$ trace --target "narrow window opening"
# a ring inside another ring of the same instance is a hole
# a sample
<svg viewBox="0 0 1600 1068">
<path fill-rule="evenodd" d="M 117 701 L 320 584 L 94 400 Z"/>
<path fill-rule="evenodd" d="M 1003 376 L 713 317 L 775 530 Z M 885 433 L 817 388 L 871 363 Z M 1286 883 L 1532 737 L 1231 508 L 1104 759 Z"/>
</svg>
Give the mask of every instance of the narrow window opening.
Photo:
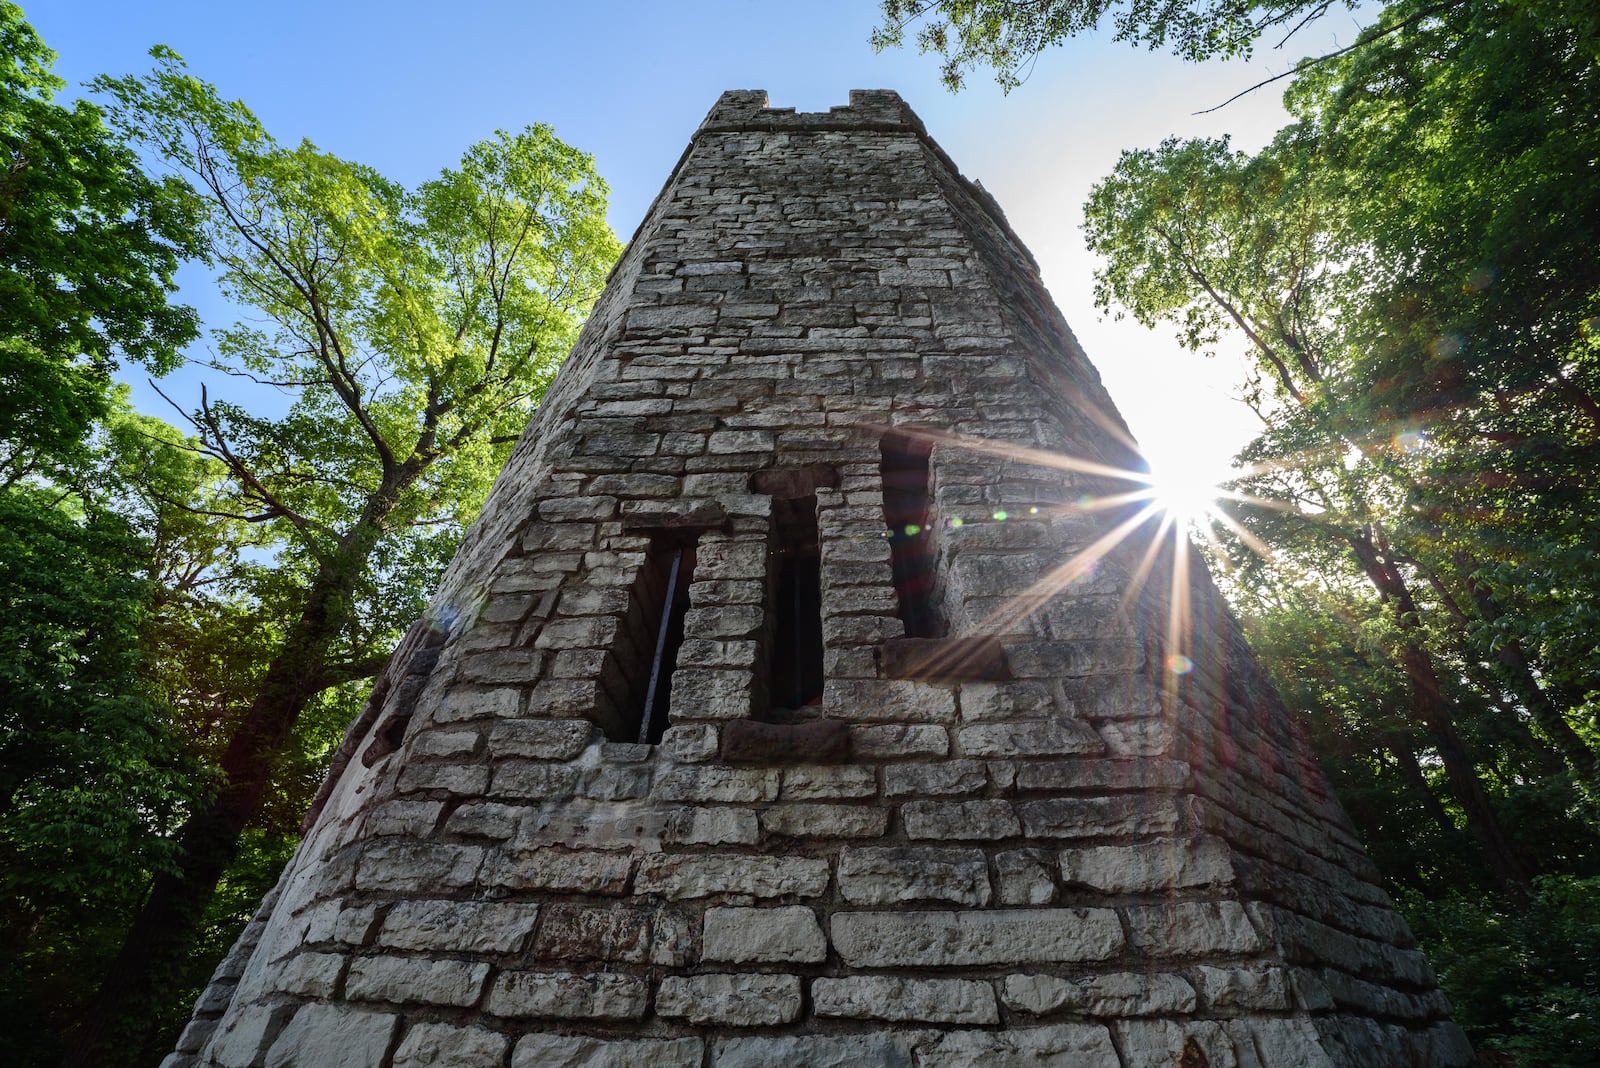
<svg viewBox="0 0 1600 1068">
<path fill-rule="evenodd" d="M 895 433 L 881 439 L 881 475 L 893 580 L 907 637 L 942 638 L 944 629 L 936 598 L 937 548 L 931 522 L 930 489 L 930 443 Z"/>
<path fill-rule="evenodd" d="M 773 500 L 776 552 L 774 614 L 769 672 L 770 718 L 776 721 L 805 717 L 807 707 L 820 703 L 824 683 L 821 617 L 821 568 L 815 494 L 802 497 Z"/>
<path fill-rule="evenodd" d="M 615 729 L 606 731 L 611 740 L 658 744 L 667 726 L 673 675 L 682 643 L 695 560 L 694 540 L 658 538 L 651 541 L 644 564 L 633 586 L 629 612 L 615 656 L 622 693 L 617 703 L 622 712 Z"/>
</svg>

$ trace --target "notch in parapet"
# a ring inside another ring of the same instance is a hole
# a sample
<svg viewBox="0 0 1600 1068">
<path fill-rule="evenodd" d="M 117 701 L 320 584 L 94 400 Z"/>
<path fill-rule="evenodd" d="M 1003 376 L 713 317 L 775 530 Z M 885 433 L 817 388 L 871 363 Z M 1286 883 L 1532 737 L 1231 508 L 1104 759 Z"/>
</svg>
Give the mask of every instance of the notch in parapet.
<svg viewBox="0 0 1600 1068">
<path fill-rule="evenodd" d="M 747 130 L 901 129 L 925 133 L 920 121 L 896 91 L 880 89 L 876 90 L 850 90 L 850 104 L 832 107 L 828 112 L 797 112 L 792 108 L 771 108 L 766 90 L 732 90 L 724 92 L 701 125 L 699 132 L 723 132 Z"/>
</svg>

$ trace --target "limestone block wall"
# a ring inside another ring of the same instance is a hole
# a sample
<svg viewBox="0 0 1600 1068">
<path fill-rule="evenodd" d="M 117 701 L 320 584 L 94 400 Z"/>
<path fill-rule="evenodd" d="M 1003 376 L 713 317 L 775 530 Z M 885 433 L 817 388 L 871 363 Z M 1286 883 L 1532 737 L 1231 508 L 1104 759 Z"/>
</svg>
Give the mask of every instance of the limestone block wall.
<svg viewBox="0 0 1600 1068">
<path fill-rule="evenodd" d="M 1152 525 L 1067 567 L 1126 517 L 1086 503 L 1127 486 L 1053 467 L 1047 453 L 1127 467 L 1135 457 L 1111 403 L 991 198 L 964 180 L 894 93 L 852 93 L 850 106 L 811 115 L 767 108 L 764 93 L 734 92 L 713 108 L 655 204 L 460 555 L 347 739 L 298 854 L 206 994 L 169 1065 L 552 1066 L 916 1065 L 1235 1066 L 1467 1065 L 1472 1055 L 1302 739 L 1251 661 L 1240 632 L 1196 561 L 1186 579 L 1195 619 L 1188 675 L 1165 671 L 1172 550 L 1144 566 Z M 927 518 L 942 637 L 908 639 L 885 526 L 884 435 L 928 430 Z M 687 598 L 659 745 L 637 741 L 669 558 L 682 548 Z M 821 691 L 792 707 L 772 693 L 786 611 L 821 631 Z M 784 600 L 779 578 L 815 541 L 816 601 Z"/>
</svg>

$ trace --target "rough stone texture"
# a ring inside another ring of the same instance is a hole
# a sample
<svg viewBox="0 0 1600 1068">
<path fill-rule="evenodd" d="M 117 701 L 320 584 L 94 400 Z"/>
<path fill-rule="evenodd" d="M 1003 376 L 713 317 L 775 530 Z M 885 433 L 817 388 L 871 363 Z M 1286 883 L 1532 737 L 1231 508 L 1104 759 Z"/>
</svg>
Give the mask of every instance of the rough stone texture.
<svg viewBox="0 0 1600 1068">
<path fill-rule="evenodd" d="M 1138 465 L 1103 388 L 992 197 L 962 177 L 895 94 L 868 91 L 821 115 L 767 108 L 764 94 L 736 91 L 718 101 L 652 207 L 447 572 L 427 616 L 410 628 L 340 747 L 296 855 L 197 1004 L 172 1066 L 484 1064 L 496 1068 L 835 1066 L 1192 1068 L 1453 1068 L 1472 1056 L 1297 726 L 1271 692 L 1203 568 L 1188 572 L 1192 671 L 1179 683 L 1162 671 L 1174 567 L 1152 524 L 1107 549 L 1118 511 L 1087 506 L 1127 484 L 1048 463 L 1049 452 L 1112 468 Z M 804 619 L 779 579 L 815 538 L 822 692 L 787 708 L 775 692 L 779 618 Z M 661 745 L 637 740 L 670 556 L 683 549 L 686 606 Z M 926 600 L 902 617 L 908 563 Z"/>
<path fill-rule="evenodd" d="M 711 908 L 705 914 L 702 941 L 702 958 L 707 961 L 730 962 L 820 962 L 826 958 L 827 944 L 814 910 L 801 906 L 768 908 Z"/>
<path fill-rule="evenodd" d="M 821 977 L 811 984 L 814 1009 L 818 1016 L 934 1023 L 991 1024 L 999 1022 L 998 1011 L 992 986 L 987 982 L 964 980 L 915 979 L 881 976 L 861 976 L 835 979 Z"/>
</svg>

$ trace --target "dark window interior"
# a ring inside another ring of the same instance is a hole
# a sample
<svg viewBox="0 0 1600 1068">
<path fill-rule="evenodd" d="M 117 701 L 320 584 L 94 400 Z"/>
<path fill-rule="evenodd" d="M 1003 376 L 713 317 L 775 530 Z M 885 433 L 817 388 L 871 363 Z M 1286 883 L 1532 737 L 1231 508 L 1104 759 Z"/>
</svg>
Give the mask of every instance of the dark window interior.
<svg viewBox="0 0 1600 1068">
<path fill-rule="evenodd" d="M 769 664 L 769 693 L 772 719 L 782 719 L 820 701 L 823 689 L 823 642 L 821 624 L 820 558 L 815 494 L 802 497 L 773 500 L 777 556 L 775 577 L 774 626 Z"/>
<path fill-rule="evenodd" d="M 684 625 L 695 561 L 695 542 L 690 539 L 657 538 L 650 543 L 645 562 L 633 587 L 629 612 L 616 653 L 615 680 L 623 691 L 613 696 L 620 713 L 619 721 L 606 731 L 613 741 L 658 743 L 667 726 L 672 677 L 684 636 Z"/>
<path fill-rule="evenodd" d="M 893 578 L 907 637 L 943 637 L 943 627 L 935 600 L 936 547 L 931 526 L 929 463 L 931 444 L 908 436 L 891 435 L 881 439 L 881 472 Z"/>
</svg>

